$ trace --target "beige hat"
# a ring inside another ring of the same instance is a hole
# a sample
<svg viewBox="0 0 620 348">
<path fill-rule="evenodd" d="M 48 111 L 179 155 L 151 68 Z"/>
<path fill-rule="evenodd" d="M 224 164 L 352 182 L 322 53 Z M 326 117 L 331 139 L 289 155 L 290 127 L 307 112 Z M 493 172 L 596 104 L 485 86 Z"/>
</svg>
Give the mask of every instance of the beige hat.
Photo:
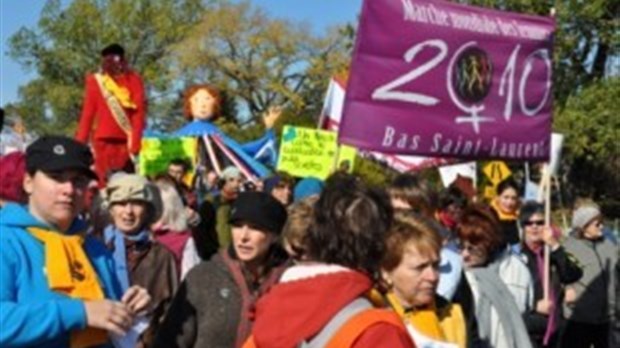
<svg viewBox="0 0 620 348">
<path fill-rule="evenodd" d="M 162 199 L 158 187 L 140 175 L 132 174 L 113 175 L 103 192 L 103 197 L 108 207 L 115 203 L 130 201 L 141 201 L 146 203 L 151 206 L 153 213 L 152 222 L 157 221 L 160 217 L 162 213 Z"/>
</svg>

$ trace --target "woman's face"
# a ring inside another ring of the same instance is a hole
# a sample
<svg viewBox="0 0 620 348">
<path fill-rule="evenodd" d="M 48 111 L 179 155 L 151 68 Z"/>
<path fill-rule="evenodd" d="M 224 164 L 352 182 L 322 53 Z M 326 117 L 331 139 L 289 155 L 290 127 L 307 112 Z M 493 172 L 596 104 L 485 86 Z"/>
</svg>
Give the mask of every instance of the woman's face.
<svg viewBox="0 0 620 348">
<path fill-rule="evenodd" d="M 523 222 L 523 226 L 525 242 L 529 244 L 540 244 L 544 242 L 543 238 L 544 226 L 545 222 L 543 214 L 539 213 L 534 213 L 528 220 Z"/>
<path fill-rule="evenodd" d="M 603 224 L 601 219 L 597 218 L 589 223 L 589 224 L 585 226 L 583 233 L 583 237 L 587 239 L 594 240 L 601 238 L 603 235 Z"/>
<path fill-rule="evenodd" d="M 195 119 L 204 120 L 208 120 L 213 116 L 215 108 L 216 100 L 206 89 L 200 89 L 191 96 L 190 101 L 192 117 Z"/>
<path fill-rule="evenodd" d="M 392 289 L 396 298 L 400 301 L 403 306 L 408 307 L 414 306 L 419 307 L 427 306 L 433 303 L 439 279 L 439 256 L 436 252 L 430 251 L 426 253 L 421 253 L 413 243 L 408 243 L 405 248 L 402 260 L 398 266 L 391 271 L 384 271 L 383 275 L 386 281 L 392 284 Z"/>
<path fill-rule="evenodd" d="M 465 268 L 471 268 L 480 267 L 486 264 L 488 258 L 488 254 L 482 246 L 473 244 L 468 241 L 461 241 L 460 246 L 460 252 Z"/>
<path fill-rule="evenodd" d="M 275 235 L 244 222 L 232 224 L 232 241 L 238 259 L 249 264 L 260 262 L 264 259 L 268 252 L 271 245 L 274 241 Z"/>
<path fill-rule="evenodd" d="M 130 235 L 139 232 L 143 227 L 145 225 L 148 214 L 148 207 L 146 203 L 141 201 L 126 201 L 112 204 L 110 208 L 110 213 L 114 226 L 122 233 Z"/>
<path fill-rule="evenodd" d="M 497 197 L 499 206 L 502 211 L 508 213 L 513 213 L 517 210 L 518 206 L 518 195 L 517 191 L 513 188 L 508 187 Z"/>
</svg>

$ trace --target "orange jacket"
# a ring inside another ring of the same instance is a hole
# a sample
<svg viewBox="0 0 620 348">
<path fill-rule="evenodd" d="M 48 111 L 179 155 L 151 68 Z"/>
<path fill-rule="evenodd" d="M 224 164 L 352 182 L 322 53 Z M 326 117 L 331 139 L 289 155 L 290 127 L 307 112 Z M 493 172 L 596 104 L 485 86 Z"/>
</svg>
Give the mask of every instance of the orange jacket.
<svg viewBox="0 0 620 348">
<path fill-rule="evenodd" d="M 76 134 L 76 140 L 87 143 L 91 135 L 91 129 L 94 127 L 93 139 L 102 140 L 108 139 L 123 140 L 127 140 L 127 136 L 123 130 L 117 123 L 102 95 L 100 88 L 93 73 L 86 76 L 84 101 L 78 127 Z M 130 153 L 134 154 L 138 154 L 140 150 L 141 139 L 146 120 L 145 118 L 146 108 L 143 83 L 139 75 L 131 71 L 113 78 L 118 85 L 128 88 L 130 92 L 131 98 L 138 108 L 134 109 L 124 109 L 132 125 L 132 135 Z"/>
</svg>

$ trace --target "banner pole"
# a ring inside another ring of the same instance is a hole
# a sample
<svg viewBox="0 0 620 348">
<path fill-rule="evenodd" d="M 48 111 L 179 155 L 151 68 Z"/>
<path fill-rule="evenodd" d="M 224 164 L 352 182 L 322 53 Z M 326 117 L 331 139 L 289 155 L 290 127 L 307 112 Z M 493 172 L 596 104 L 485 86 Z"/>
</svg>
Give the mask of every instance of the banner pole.
<svg viewBox="0 0 620 348">
<path fill-rule="evenodd" d="M 551 177 L 550 168 L 547 162 L 544 167 L 543 183 L 544 191 L 544 198 L 545 220 L 545 229 L 551 229 Z M 544 298 L 547 302 L 549 299 L 550 268 L 550 249 L 549 245 L 545 244 L 544 249 L 544 277 L 543 282 Z"/>
</svg>

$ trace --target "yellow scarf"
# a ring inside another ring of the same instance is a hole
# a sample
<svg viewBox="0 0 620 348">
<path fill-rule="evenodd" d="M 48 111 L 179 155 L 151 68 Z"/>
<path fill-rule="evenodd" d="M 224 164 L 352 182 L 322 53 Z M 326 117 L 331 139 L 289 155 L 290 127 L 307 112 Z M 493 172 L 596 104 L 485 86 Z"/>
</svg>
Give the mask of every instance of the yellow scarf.
<svg viewBox="0 0 620 348">
<path fill-rule="evenodd" d="M 119 102 L 124 108 L 136 109 L 137 107 L 135 103 L 131 99 L 130 91 L 125 87 L 119 86 L 108 74 L 104 74 L 102 79 L 104 88 L 110 92 Z"/>
<path fill-rule="evenodd" d="M 512 221 L 517 219 L 518 217 L 518 211 L 512 212 L 506 212 L 501 209 L 498 204 L 496 199 L 492 199 L 490 204 L 493 209 L 497 212 L 498 216 L 501 221 Z"/>
<path fill-rule="evenodd" d="M 437 316 L 434 304 L 431 307 L 423 309 L 418 309 L 411 311 L 406 311 L 392 292 L 387 294 L 387 298 L 394 311 L 406 322 L 408 321 L 416 330 L 425 336 L 434 340 L 446 342 L 446 339 L 442 331 L 439 320 Z"/>
<path fill-rule="evenodd" d="M 51 290 L 64 294 L 72 298 L 84 300 L 101 300 L 105 298 L 96 273 L 82 246 L 84 241 L 82 235 L 67 236 L 57 232 L 34 227 L 27 229 L 33 236 L 44 244 L 45 250 L 45 268 L 49 286 Z M 89 328 L 82 330 L 71 332 L 71 348 L 79 348 L 102 344 L 108 341 L 107 331 L 98 329 Z"/>
</svg>

